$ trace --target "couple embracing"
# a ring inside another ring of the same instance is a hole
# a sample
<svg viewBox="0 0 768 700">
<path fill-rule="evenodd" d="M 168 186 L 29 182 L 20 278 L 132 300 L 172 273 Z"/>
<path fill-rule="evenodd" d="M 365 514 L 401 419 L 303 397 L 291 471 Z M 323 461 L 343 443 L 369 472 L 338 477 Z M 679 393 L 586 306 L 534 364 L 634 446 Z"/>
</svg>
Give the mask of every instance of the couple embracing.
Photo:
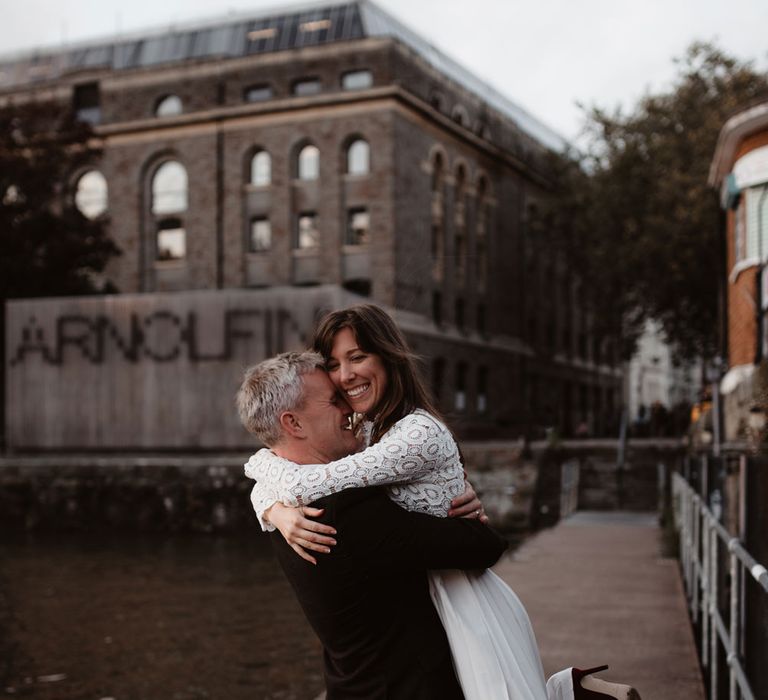
<svg viewBox="0 0 768 700">
<path fill-rule="evenodd" d="M 237 397 L 241 421 L 266 447 L 250 457 L 245 473 L 256 481 L 251 498 L 262 528 L 271 531 L 277 557 L 324 649 L 327 700 L 461 700 L 638 700 L 635 689 L 603 681 L 577 668 L 564 669 L 545 682 L 535 637 L 525 609 L 513 591 L 489 569 L 501 555 L 507 544 L 486 525 L 481 503 L 466 480 L 458 446 L 419 378 L 413 358 L 399 329 L 386 312 L 374 305 L 360 305 L 326 315 L 316 331 L 312 352 L 282 354 L 248 369 Z"/>
</svg>

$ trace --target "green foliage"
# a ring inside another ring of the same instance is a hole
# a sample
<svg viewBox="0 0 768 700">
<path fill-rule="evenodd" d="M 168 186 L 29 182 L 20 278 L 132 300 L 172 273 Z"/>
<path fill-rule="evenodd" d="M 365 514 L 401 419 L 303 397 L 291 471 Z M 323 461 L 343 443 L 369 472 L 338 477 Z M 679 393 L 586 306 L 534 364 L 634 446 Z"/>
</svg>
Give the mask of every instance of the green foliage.
<svg viewBox="0 0 768 700">
<path fill-rule="evenodd" d="M 624 357 L 631 355 L 646 319 L 657 319 L 679 358 L 712 357 L 718 352 L 720 286 L 724 283 L 724 227 L 716 193 L 706 183 L 719 132 L 730 115 L 757 100 L 768 98 L 768 80 L 748 63 L 739 62 L 710 44 L 694 43 L 678 63 L 678 74 L 669 92 L 645 95 L 630 114 L 610 113 L 592 106 L 586 113 L 587 153 L 554 164 L 557 195 L 540 217 L 538 224 L 560 236 L 573 264 L 592 287 L 599 318 L 621 337 Z"/>
<path fill-rule="evenodd" d="M 66 185 L 76 171 L 93 162 L 99 155 L 99 151 L 88 146 L 91 129 L 55 104 L 34 102 L 0 109 L 0 299 L 92 293 L 111 289 L 96 281 L 110 258 L 120 252 L 107 236 L 103 219 L 92 221 L 83 216 L 74 205 L 72 194 Z"/>
</svg>

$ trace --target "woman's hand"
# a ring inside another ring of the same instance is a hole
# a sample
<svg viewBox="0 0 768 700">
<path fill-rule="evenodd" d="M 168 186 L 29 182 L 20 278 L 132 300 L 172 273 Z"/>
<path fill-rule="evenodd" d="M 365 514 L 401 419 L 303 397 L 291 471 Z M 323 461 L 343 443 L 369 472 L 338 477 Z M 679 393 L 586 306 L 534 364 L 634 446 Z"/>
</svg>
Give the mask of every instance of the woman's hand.
<svg viewBox="0 0 768 700">
<path fill-rule="evenodd" d="M 336 535 L 336 531 L 333 527 L 308 519 L 319 517 L 324 513 L 323 509 L 307 507 L 290 507 L 278 502 L 264 512 L 264 518 L 278 529 L 286 541 L 299 556 L 313 564 L 317 563 L 315 559 L 307 550 L 325 553 L 330 552 L 330 546 L 336 545 L 336 540 L 328 535 Z"/>
<path fill-rule="evenodd" d="M 455 498 L 451 502 L 451 508 L 448 512 L 448 517 L 463 517 L 473 519 L 478 519 L 483 523 L 487 523 L 489 518 L 485 514 L 483 506 L 469 481 L 465 479 L 465 490 L 463 494 Z"/>
</svg>

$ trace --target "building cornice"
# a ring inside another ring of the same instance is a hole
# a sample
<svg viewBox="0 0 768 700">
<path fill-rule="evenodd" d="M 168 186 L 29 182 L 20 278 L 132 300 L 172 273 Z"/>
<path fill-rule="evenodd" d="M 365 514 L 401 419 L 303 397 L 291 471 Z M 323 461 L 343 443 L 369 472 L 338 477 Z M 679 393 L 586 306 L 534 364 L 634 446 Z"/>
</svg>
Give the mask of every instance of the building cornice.
<svg viewBox="0 0 768 700">
<path fill-rule="evenodd" d="M 730 171 L 739 145 L 750 134 L 760 129 L 768 128 L 768 101 L 764 101 L 744 110 L 727 120 L 720 132 L 715 151 L 710 167 L 708 179 L 708 184 L 713 187 L 719 189 L 724 179 Z"/>
</svg>

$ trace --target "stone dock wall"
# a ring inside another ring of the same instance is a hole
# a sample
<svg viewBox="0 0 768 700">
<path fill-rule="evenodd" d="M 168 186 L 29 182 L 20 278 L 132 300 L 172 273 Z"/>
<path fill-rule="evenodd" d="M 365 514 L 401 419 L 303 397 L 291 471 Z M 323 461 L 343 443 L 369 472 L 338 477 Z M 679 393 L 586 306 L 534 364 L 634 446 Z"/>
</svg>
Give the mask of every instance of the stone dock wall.
<svg viewBox="0 0 768 700">
<path fill-rule="evenodd" d="M 252 482 L 242 474 L 246 454 L 215 455 L 90 455 L 8 455 L 0 459 L 0 527 L 4 530 L 87 530 L 105 528 L 116 530 L 224 532 L 258 527 L 248 499 Z M 659 465 L 674 466 L 684 452 L 676 441 L 635 444 L 629 447 L 623 469 L 616 469 L 616 441 L 577 441 L 551 445 L 536 443 L 526 448 L 517 442 L 465 442 L 462 447 L 469 477 L 481 497 L 493 524 L 502 530 L 521 531 L 554 524 L 564 512 L 578 508 L 603 509 L 655 510 L 658 498 Z"/>
</svg>

